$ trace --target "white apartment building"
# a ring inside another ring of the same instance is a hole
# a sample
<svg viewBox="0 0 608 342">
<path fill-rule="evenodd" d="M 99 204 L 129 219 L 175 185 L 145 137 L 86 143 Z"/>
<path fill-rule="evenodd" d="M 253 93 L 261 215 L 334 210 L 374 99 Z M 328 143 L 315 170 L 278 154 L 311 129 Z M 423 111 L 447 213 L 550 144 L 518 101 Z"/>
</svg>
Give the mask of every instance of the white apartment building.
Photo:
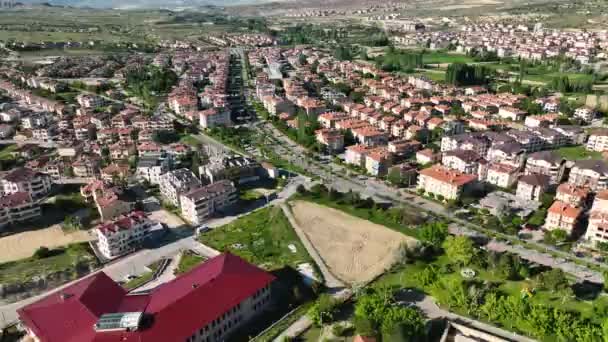
<svg viewBox="0 0 608 342">
<path fill-rule="evenodd" d="M 584 122 L 589 123 L 594 119 L 596 115 L 596 111 L 592 108 L 586 107 L 579 107 L 581 108 L 577 108 L 574 112 L 574 117 L 579 118 L 584 121 Z"/>
<path fill-rule="evenodd" d="M 162 159 L 154 157 L 142 157 L 139 161 L 137 165 L 136 172 L 136 176 L 147 181 L 151 184 L 160 184 L 160 177 L 164 174 L 169 171 L 169 163 L 168 159 Z"/>
<path fill-rule="evenodd" d="M 575 163 L 569 174 L 568 183 L 578 186 L 587 187 L 594 191 L 604 190 L 608 188 L 608 164 L 601 160 L 580 160 Z"/>
<path fill-rule="evenodd" d="M 188 169 L 184 168 L 167 172 L 160 176 L 159 183 L 160 191 L 163 196 L 168 202 L 177 207 L 180 207 L 180 197 L 181 195 L 201 186 L 200 180 Z"/>
<path fill-rule="evenodd" d="M 477 178 L 475 175 L 465 174 L 451 170 L 439 165 L 433 165 L 431 167 L 421 170 L 419 174 L 417 188 L 419 189 L 423 189 L 426 193 L 443 196 L 446 200 L 454 200 L 458 199 L 464 190 L 465 187 L 475 182 Z"/>
<path fill-rule="evenodd" d="M 231 125 L 230 111 L 223 108 L 212 108 L 207 110 L 199 112 L 199 123 L 201 127 L 206 128 L 211 128 L 219 126 L 227 126 Z"/>
<path fill-rule="evenodd" d="M 150 229 L 155 223 L 147 218 L 143 212 L 139 211 L 133 211 L 113 221 L 98 225 L 95 229 L 96 235 L 98 240 L 97 243 L 98 250 L 108 259 L 112 259 L 130 252 L 139 248 L 144 240 L 148 237 Z"/>
<path fill-rule="evenodd" d="M 105 99 L 101 97 L 94 95 L 85 94 L 81 94 L 76 97 L 76 99 L 80 106 L 86 108 L 95 108 L 103 106 L 107 103 Z"/>
<path fill-rule="evenodd" d="M 21 167 L 12 170 L 1 176 L 0 181 L 1 190 L 3 195 L 11 194 L 19 192 L 28 192 L 33 199 L 38 199 L 49 193 L 52 185 L 50 176 L 25 167 Z"/>
<path fill-rule="evenodd" d="M 548 213 L 545 222 L 545 229 L 550 230 L 560 229 L 570 233 L 574 230 L 582 213 L 582 209 L 570 205 L 559 201 L 555 201 L 552 206 L 548 209 Z"/>
<path fill-rule="evenodd" d="M 550 177 L 551 184 L 559 184 L 562 180 L 565 168 L 565 160 L 560 155 L 553 151 L 539 151 L 531 154 L 527 156 L 524 173 L 527 175 L 534 174 L 542 174 Z"/>
<path fill-rule="evenodd" d="M 217 211 L 228 207 L 237 201 L 237 192 L 232 182 L 228 180 L 223 180 L 195 189 L 181 195 L 180 203 L 183 217 L 193 225 L 198 225 L 206 220 Z"/>
<path fill-rule="evenodd" d="M 600 128 L 591 131 L 588 139 L 586 145 L 586 149 L 592 151 L 602 152 L 608 150 L 608 129 L 604 128 Z"/>
<path fill-rule="evenodd" d="M 41 213 L 41 209 L 39 204 L 33 201 L 29 193 L 23 192 L 17 192 L 6 195 L 0 197 L 0 229 L 7 225 L 13 224 L 26 221 L 40 217 Z"/>
<path fill-rule="evenodd" d="M 493 163 L 488 168 L 487 176 L 486 181 L 491 184 L 504 188 L 508 188 L 515 184 L 517 180 L 519 173 L 517 168 L 507 164 Z"/>
</svg>

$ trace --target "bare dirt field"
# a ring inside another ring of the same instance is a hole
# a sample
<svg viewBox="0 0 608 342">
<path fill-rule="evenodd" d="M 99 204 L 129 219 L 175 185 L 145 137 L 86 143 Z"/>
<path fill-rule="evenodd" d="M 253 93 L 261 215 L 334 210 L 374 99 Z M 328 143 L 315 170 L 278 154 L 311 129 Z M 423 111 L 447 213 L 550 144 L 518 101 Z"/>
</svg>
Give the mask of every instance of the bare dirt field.
<svg viewBox="0 0 608 342">
<path fill-rule="evenodd" d="M 28 231 L 15 234 L 0 238 L 0 263 L 26 258 L 32 256 L 36 249 L 42 246 L 50 248 L 64 246 L 69 244 L 93 240 L 94 236 L 87 231 L 79 231 L 67 234 L 63 232 L 59 225 L 54 225 L 48 228 L 32 231 Z"/>
<path fill-rule="evenodd" d="M 385 227 L 347 214 L 338 210 L 305 201 L 295 201 L 292 206 L 292 211 L 298 224 L 307 236 L 334 275 L 349 284 L 361 283 L 369 281 L 389 268 L 395 261 L 399 247 L 402 243 L 415 244 L 416 240 Z"/>
</svg>

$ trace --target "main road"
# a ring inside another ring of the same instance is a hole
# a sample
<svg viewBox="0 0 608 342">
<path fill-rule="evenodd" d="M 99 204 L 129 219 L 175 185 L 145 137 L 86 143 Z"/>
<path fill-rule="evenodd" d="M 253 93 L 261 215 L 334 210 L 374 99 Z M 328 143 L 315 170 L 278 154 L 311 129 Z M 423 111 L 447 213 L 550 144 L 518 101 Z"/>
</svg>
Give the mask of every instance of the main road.
<svg viewBox="0 0 608 342">
<path fill-rule="evenodd" d="M 442 205 L 422 197 L 411 191 L 395 189 L 384 182 L 374 179 L 360 179 L 355 175 L 350 175 L 351 171 L 329 160 L 324 164 L 305 157 L 307 152 L 303 147 L 296 144 L 278 130 L 270 122 L 261 122 L 252 127 L 264 134 L 273 136 L 282 143 L 274 145 L 275 152 L 287 160 L 303 168 L 310 173 L 320 177 L 325 184 L 343 192 L 351 190 L 373 198 L 377 200 L 410 206 L 448 219 L 470 230 L 482 233 L 487 236 L 494 236 L 510 241 L 518 240 L 514 236 L 490 230 L 470 223 L 457 217 L 453 212 Z M 528 246 L 521 244 L 512 246 L 494 241 L 491 246 L 499 250 L 508 250 L 519 255 L 523 258 L 552 267 L 559 268 L 579 279 L 599 283 L 603 282 L 602 273 L 591 269 L 580 263 L 597 265 L 604 270 L 608 270 L 608 264 L 602 263 L 575 255 L 538 242 L 530 241 L 525 242 Z M 536 250 L 543 250 L 543 253 Z"/>
</svg>

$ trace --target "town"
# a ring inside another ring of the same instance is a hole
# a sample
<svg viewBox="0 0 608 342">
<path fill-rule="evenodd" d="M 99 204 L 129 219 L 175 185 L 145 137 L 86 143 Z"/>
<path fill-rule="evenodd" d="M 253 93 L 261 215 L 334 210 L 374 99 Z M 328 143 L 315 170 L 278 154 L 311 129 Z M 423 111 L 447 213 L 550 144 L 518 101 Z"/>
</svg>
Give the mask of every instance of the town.
<svg viewBox="0 0 608 342">
<path fill-rule="evenodd" d="M 608 323 L 608 260 L 608 30 L 601 18 L 555 24 L 563 10 L 594 8 L 595 3 L 538 7 L 532 16 L 520 15 L 527 7 L 514 6 L 509 13 L 471 16 L 461 15 L 404 15 L 412 5 L 399 2 L 327 7 L 281 5 L 263 16 L 234 15 L 230 6 L 190 12 L 68 9 L 91 18 L 87 25 L 71 20 L 23 27 L 42 8 L 7 1 L 0 8 L 0 88 L 0 341 L 515 341 L 603 341 Z M 234 8 L 262 12 L 267 4 Z M 118 13 L 138 19 L 124 22 L 113 16 Z M 48 39 L 27 38 L 49 31 Z M 21 16 L 23 22 L 13 22 L 7 15 Z M 49 13 L 66 9 L 49 5 Z"/>
</svg>

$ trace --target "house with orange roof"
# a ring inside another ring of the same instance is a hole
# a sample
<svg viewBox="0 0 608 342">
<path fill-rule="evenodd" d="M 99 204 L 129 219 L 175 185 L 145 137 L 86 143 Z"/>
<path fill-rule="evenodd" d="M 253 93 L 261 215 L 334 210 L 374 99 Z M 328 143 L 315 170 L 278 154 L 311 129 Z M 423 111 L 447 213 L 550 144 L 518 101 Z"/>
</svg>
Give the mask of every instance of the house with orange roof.
<svg viewBox="0 0 608 342">
<path fill-rule="evenodd" d="M 578 207 L 572 206 L 566 203 L 559 201 L 555 201 L 552 205 L 548 210 L 547 215 L 545 222 L 545 229 L 549 230 L 553 230 L 558 229 L 564 230 L 570 234 L 572 233 L 576 226 L 582 213 L 582 209 Z"/>
<path fill-rule="evenodd" d="M 315 132 L 316 139 L 319 143 L 327 148 L 330 153 L 341 152 L 344 148 L 344 134 L 338 130 L 324 128 L 326 129 L 320 129 Z"/>
<path fill-rule="evenodd" d="M 548 127 L 556 122 L 560 115 L 556 114 L 545 114 L 543 115 L 535 115 L 526 117 L 524 123 L 525 126 L 530 128 L 547 127 Z"/>
<path fill-rule="evenodd" d="M 444 120 L 440 118 L 436 117 L 432 117 L 427 121 L 426 125 L 429 130 L 434 130 L 435 128 L 439 128 L 444 122 Z"/>
<path fill-rule="evenodd" d="M 364 127 L 355 129 L 352 130 L 354 138 L 361 144 L 367 146 L 373 146 L 386 145 L 388 138 L 387 134 L 384 132 L 372 127 Z"/>
<path fill-rule="evenodd" d="M 448 200 L 458 200 L 462 194 L 476 183 L 477 178 L 475 175 L 462 173 L 436 164 L 419 172 L 417 188 L 423 190 L 428 194 L 432 194 L 436 196 L 441 196 Z"/>
<path fill-rule="evenodd" d="M 391 135 L 396 138 L 400 138 L 404 136 L 405 135 L 405 131 L 408 125 L 404 120 L 401 119 L 394 122 L 391 128 Z"/>
<path fill-rule="evenodd" d="M 589 197 L 590 192 L 590 188 L 582 187 L 578 186 L 567 183 L 562 183 L 557 187 L 555 199 L 561 202 L 574 206 L 578 207 L 582 207 L 586 206 L 587 201 Z"/>
<path fill-rule="evenodd" d="M 345 159 L 346 163 L 354 165 L 361 167 L 365 167 L 366 155 L 375 148 L 363 145 L 356 144 L 358 145 L 352 145 L 346 147 Z"/>
<path fill-rule="evenodd" d="M 488 168 L 486 182 L 504 188 L 509 188 L 514 185 L 518 178 L 519 174 L 519 169 L 513 165 L 501 163 L 491 163 Z"/>
<path fill-rule="evenodd" d="M 371 151 L 365 156 L 365 167 L 368 173 L 374 176 L 383 176 L 387 174 L 388 169 L 392 164 L 392 153 L 385 147 L 381 147 L 383 148 L 378 148 Z"/>
<path fill-rule="evenodd" d="M 319 115 L 317 119 L 322 127 L 327 128 L 334 128 L 336 123 L 337 122 L 341 120 L 346 119 L 349 117 L 347 113 L 343 112 L 326 112 L 320 115 Z"/>
<path fill-rule="evenodd" d="M 417 163 L 422 165 L 431 164 L 437 162 L 441 159 L 441 155 L 440 153 L 436 153 L 432 150 L 428 148 L 416 152 L 416 161 Z"/>
</svg>

